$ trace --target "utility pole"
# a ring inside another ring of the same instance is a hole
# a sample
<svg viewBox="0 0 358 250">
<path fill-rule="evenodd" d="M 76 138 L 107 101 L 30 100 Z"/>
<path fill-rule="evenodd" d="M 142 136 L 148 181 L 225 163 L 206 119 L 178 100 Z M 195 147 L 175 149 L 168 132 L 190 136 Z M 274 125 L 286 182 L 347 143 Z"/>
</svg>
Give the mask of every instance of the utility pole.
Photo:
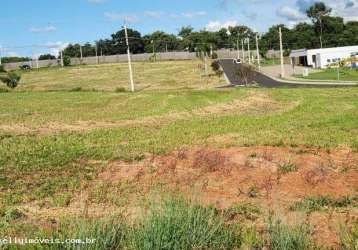
<svg viewBox="0 0 358 250">
<path fill-rule="evenodd" d="M 128 35 L 127 29 L 127 25 L 125 23 L 124 27 L 126 40 L 127 51 L 128 61 L 129 73 L 130 83 L 131 91 L 133 92 L 135 91 L 134 84 L 132 68 L 131 60 L 130 49 Z"/>
<path fill-rule="evenodd" d="M 245 55 L 244 42 L 245 41 L 241 40 L 242 46 L 242 54 L 243 62 L 245 62 Z"/>
<path fill-rule="evenodd" d="M 95 51 L 96 63 L 99 64 L 98 52 L 97 43 L 96 43 L 95 47 Z"/>
<path fill-rule="evenodd" d="M 61 67 L 64 67 L 63 52 L 63 50 L 61 50 L 60 53 L 61 63 Z"/>
<path fill-rule="evenodd" d="M 284 66 L 283 48 L 282 37 L 282 32 L 281 27 L 279 27 L 279 31 L 280 45 L 280 50 L 281 66 L 281 78 L 284 78 L 285 77 Z"/>
<path fill-rule="evenodd" d="M 240 52 L 239 43 L 239 39 L 237 39 L 237 45 L 236 43 L 237 47 L 237 56 L 239 60 L 240 58 Z"/>
<path fill-rule="evenodd" d="M 207 59 L 206 53 L 204 56 L 205 71 L 205 76 L 209 75 L 208 74 L 208 70 Z"/>
<path fill-rule="evenodd" d="M 36 62 L 36 69 L 39 69 L 39 58 L 37 55 L 36 58 L 34 54 L 33 53 L 33 58 L 35 58 Z"/>
<path fill-rule="evenodd" d="M 82 63 L 83 58 L 83 54 L 82 47 L 80 44 L 80 57 Z"/>
<path fill-rule="evenodd" d="M 168 53 L 168 45 L 166 41 L 166 53 Z"/>
<path fill-rule="evenodd" d="M 250 44 L 250 38 L 247 38 L 248 48 L 248 54 L 249 64 L 251 64 L 251 59 Z"/>
<path fill-rule="evenodd" d="M 259 49 L 258 34 L 256 34 L 256 50 L 257 56 L 258 66 L 259 72 L 261 69 L 260 56 Z"/>
<path fill-rule="evenodd" d="M 0 45 L 0 65 L 2 65 L 2 47 Z"/>
</svg>

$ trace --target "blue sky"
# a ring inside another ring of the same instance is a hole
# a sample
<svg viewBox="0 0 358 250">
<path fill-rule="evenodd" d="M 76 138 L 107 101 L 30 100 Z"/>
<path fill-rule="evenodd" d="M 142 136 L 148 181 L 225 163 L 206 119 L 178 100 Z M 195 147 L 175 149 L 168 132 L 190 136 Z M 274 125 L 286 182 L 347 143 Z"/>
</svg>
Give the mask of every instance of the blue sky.
<svg viewBox="0 0 358 250">
<path fill-rule="evenodd" d="M 29 55 L 50 52 L 55 54 L 59 47 L 76 42 L 82 43 L 108 37 L 114 32 L 120 29 L 124 18 L 128 20 L 130 27 L 139 30 L 143 35 L 157 30 L 161 30 L 176 34 L 181 27 L 189 25 L 197 29 L 215 30 L 230 25 L 247 25 L 259 32 L 263 32 L 271 25 L 281 23 L 291 26 L 300 21 L 307 21 L 303 10 L 311 4 L 314 0 L 150 0 L 136 0 L 130 1 L 116 0 L 2 0 L 0 21 L 1 25 L 0 34 L 0 44 L 3 48 L 3 55 Z M 344 17 L 348 20 L 358 20 L 358 0 L 323 0 L 333 9 L 334 13 Z M 30 45 L 38 46 L 26 47 Z"/>
</svg>

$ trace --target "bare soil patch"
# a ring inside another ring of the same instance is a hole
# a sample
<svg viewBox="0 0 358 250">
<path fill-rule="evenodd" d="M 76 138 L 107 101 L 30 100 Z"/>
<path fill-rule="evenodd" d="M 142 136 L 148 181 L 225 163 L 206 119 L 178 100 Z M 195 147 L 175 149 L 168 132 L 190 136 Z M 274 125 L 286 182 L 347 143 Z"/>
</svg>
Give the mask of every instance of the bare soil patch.
<svg viewBox="0 0 358 250">
<path fill-rule="evenodd" d="M 358 210 L 354 208 L 346 208 L 341 210 L 333 209 L 315 212 L 297 212 L 290 209 L 291 205 L 308 197 L 314 197 L 327 196 L 333 199 L 356 196 L 358 189 L 358 153 L 345 149 L 330 151 L 318 149 L 270 147 L 244 147 L 226 149 L 222 150 L 209 148 L 184 149 L 165 156 L 155 157 L 151 156 L 144 160 L 136 163 L 112 162 L 105 171 L 99 174 L 98 179 L 107 183 L 132 182 L 141 188 L 143 193 L 148 193 L 154 187 L 160 186 L 164 190 L 175 190 L 208 205 L 213 205 L 220 209 L 227 209 L 238 204 L 255 204 L 263 210 L 263 216 L 253 222 L 257 227 L 261 227 L 269 210 L 274 211 L 284 217 L 289 222 L 308 222 L 317 241 L 322 244 L 336 246 L 338 242 L 337 230 L 339 229 L 339 224 L 347 224 L 358 219 Z M 291 166 L 292 169 L 284 171 L 285 166 Z"/>
<path fill-rule="evenodd" d="M 202 147 L 182 149 L 164 156 L 147 155 L 144 160 L 133 162 L 116 161 L 110 162 L 100 171 L 95 179 L 84 185 L 80 195 L 74 198 L 67 207 L 36 207 L 32 205 L 24 206 L 29 218 L 33 215 L 46 221 L 63 216 L 74 216 L 83 215 L 97 217 L 102 217 L 119 213 L 129 218 L 135 218 L 143 212 L 143 198 L 151 197 L 152 193 L 178 193 L 195 200 L 205 205 L 212 205 L 221 210 L 226 211 L 231 208 L 244 204 L 248 204 L 238 215 L 234 213 L 232 219 L 255 226 L 259 232 L 264 232 L 267 221 L 268 215 L 272 211 L 289 224 L 301 223 L 305 222 L 309 225 L 314 238 L 318 244 L 327 246 L 338 247 L 339 242 L 338 233 L 340 225 L 349 225 L 358 220 L 358 211 L 357 207 L 329 208 L 319 211 L 300 211 L 289 209 L 293 204 L 308 197 L 316 197 L 327 196 L 333 199 L 339 199 L 343 197 L 358 197 L 358 153 L 346 148 L 331 150 L 299 147 L 295 148 L 271 147 L 259 146 L 261 147 L 245 147 L 222 149 Z M 119 204 L 112 201 L 119 199 L 126 202 Z M 102 200 L 95 200 L 94 194 L 100 196 Z M 255 214 L 255 207 L 259 208 L 261 213 Z"/>
</svg>

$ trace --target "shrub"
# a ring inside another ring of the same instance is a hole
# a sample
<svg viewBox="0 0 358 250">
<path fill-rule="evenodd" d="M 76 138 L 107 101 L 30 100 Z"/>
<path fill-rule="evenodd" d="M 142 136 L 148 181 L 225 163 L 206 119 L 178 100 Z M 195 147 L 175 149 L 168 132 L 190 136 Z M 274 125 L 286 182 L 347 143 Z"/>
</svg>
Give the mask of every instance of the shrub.
<svg viewBox="0 0 358 250">
<path fill-rule="evenodd" d="M 0 87 L 0 93 L 5 93 L 9 92 L 9 89 Z"/>
<path fill-rule="evenodd" d="M 4 219 L 8 222 L 9 222 L 25 217 L 25 215 L 19 210 L 15 208 L 12 208 L 5 211 L 4 215 Z"/>
<path fill-rule="evenodd" d="M 213 59 L 217 59 L 218 58 L 218 54 L 215 52 L 213 52 L 211 58 Z"/>
<path fill-rule="evenodd" d="M 1 75 L 0 80 L 4 83 L 10 88 L 15 88 L 17 87 L 19 82 L 21 78 L 21 75 L 20 75 L 15 72 L 10 72 L 5 75 L 6 76 L 2 76 Z"/>
<path fill-rule="evenodd" d="M 65 67 L 72 65 L 71 64 L 71 58 L 68 56 L 64 56 L 63 59 L 63 63 Z"/>
<path fill-rule="evenodd" d="M 75 87 L 71 89 L 70 88 L 70 92 L 79 92 L 83 90 L 82 87 Z"/>
<path fill-rule="evenodd" d="M 219 61 L 213 61 L 211 65 L 212 69 L 215 73 L 216 75 L 220 76 L 224 73 L 223 72 L 220 65 Z"/>
<path fill-rule="evenodd" d="M 6 72 L 3 65 L 0 65 L 0 73 L 2 73 Z"/>
<path fill-rule="evenodd" d="M 117 87 L 115 90 L 116 93 L 121 93 L 126 92 L 126 89 L 123 87 Z"/>
<path fill-rule="evenodd" d="M 255 71 L 253 66 L 244 64 L 241 64 L 240 66 L 235 73 L 241 79 L 241 83 L 247 85 L 251 82 L 255 75 Z"/>
</svg>

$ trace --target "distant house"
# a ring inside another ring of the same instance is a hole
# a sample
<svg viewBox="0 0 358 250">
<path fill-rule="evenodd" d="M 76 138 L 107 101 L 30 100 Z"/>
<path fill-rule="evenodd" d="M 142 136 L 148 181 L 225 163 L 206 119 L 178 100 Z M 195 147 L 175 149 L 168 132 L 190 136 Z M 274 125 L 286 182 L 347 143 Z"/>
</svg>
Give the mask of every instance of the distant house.
<svg viewBox="0 0 358 250">
<path fill-rule="evenodd" d="M 347 47 L 326 48 L 320 49 L 316 49 L 306 50 L 308 49 L 293 50 L 290 55 L 291 60 L 293 65 L 298 65 L 310 67 L 323 69 L 328 67 L 329 65 L 334 64 L 342 60 L 352 57 L 358 53 L 358 46 L 345 46 Z"/>
</svg>

